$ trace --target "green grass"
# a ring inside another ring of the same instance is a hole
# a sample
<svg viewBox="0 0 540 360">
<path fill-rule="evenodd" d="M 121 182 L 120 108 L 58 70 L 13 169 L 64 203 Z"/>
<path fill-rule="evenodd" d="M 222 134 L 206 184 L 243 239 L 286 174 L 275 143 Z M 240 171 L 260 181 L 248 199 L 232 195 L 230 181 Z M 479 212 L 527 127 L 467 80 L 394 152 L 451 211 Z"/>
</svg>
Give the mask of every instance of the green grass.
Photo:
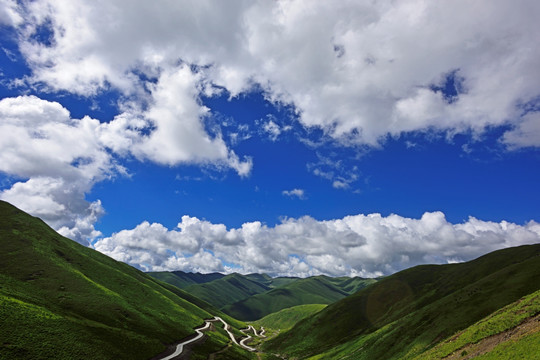
<svg viewBox="0 0 540 360">
<path fill-rule="evenodd" d="M 249 297 L 269 290 L 269 287 L 256 281 L 252 280 L 245 276 L 234 273 L 213 281 L 201 284 L 192 285 L 185 288 L 186 291 L 195 296 L 219 308 L 222 308 L 227 305 Z"/>
<path fill-rule="evenodd" d="M 181 289 L 185 288 L 191 285 L 200 284 L 208 282 L 219 279 L 226 276 L 220 273 L 199 274 L 201 273 L 188 273 L 180 271 L 176 271 L 170 272 L 164 271 L 162 272 L 147 272 L 147 274 L 157 279 L 175 286 Z"/>
<path fill-rule="evenodd" d="M 467 263 L 435 266 L 418 266 L 387 277 L 355 294 L 333 304 L 317 314 L 300 322 L 290 330 L 267 342 L 264 347 L 270 352 L 279 352 L 300 358 L 329 359 L 338 358 L 349 359 L 398 359 L 419 355 L 454 333 L 471 325 L 495 311 L 540 288 L 540 245 L 531 245 L 497 251 Z"/>
<path fill-rule="evenodd" d="M 128 265 L 116 261 L 100 253 L 59 235 L 39 219 L 28 215 L 5 202 L 0 202 L 0 337 L 0 359 L 66 359 L 81 358 L 104 359 L 148 359 L 164 350 L 166 344 L 175 342 L 193 333 L 193 328 L 203 324 L 203 319 L 223 314 L 210 305 L 173 286 L 161 282 Z M 233 326 L 244 327 L 243 323 L 224 316 Z"/>
<path fill-rule="evenodd" d="M 257 328 L 263 327 L 266 329 L 272 329 L 284 331 L 289 329 L 302 320 L 319 312 L 327 306 L 323 304 L 309 304 L 305 305 L 300 305 L 285 309 L 279 311 L 268 315 L 252 324 Z"/>
<path fill-rule="evenodd" d="M 299 305 L 312 304 L 329 304 L 344 298 L 360 288 L 362 288 L 376 281 L 372 279 L 350 278 L 332 278 L 325 276 L 318 276 L 296 280 L 288 283 L 283 286 L 252 296 L 246 299 L 224 307 L 221 309 L 226 313 L 238 319 L 245 321 L 255 321 L 269 314 L 288 308 Z"/>
<path fill-rule="evenodd" d="M 506 306 L 460 332 L 452 336 L 420 356 L 416 359 L 441 359 L 471 344 L 475 344 L 489 337 L 514 328 L 526 320 L 540 313 L 540 290 L 526 296 L 515 302 Z"/>
<path fill-rule="evenodd" d="M 511 341 L 502 343 L 496 346 L 493 350 L 486 354 L 476 357 L 477 360 L 504 360 L 527 359 L 538 359 L 540 352 L 540 331 L 526 336 L 516 341 Z"/>
<path fill-rule="evenodd" d="M 208 338 L 203 342 L 192 347 L 192 351 L 189 360 L 205 360 L 212 354 L 219 352 L 221 353 L 215 355 L 215 359 L 240 360 L 253 360 L 257 359 L 256 355 L 235 345 L 231 345 L 229 337 L 225 330 L 224 330 L 221 322 L 214 322 L 216 329 L 215 331 L 206 331 L 205 333 Z"/>
<path fill-rule="evenodd" d="M 353 278 L 345 277 L 333 278 L 325 276 L 318 276 L 305 279 L 293 277 L 281 277 L 273 278 L 265 274 L 251 274 L 243 275 L 235 273 L 230 275 L 212 274 L 194 274 L 179 272 L 156 272 L 149 275 L 185 290 L 191 294 L 211 304 L 236 318 L 246 321 L 252 321 L 279 310 L 297 305 L 310 304 L 329 304 L 353 293 L 377 281 L 373 279 Z"/>
</svg>

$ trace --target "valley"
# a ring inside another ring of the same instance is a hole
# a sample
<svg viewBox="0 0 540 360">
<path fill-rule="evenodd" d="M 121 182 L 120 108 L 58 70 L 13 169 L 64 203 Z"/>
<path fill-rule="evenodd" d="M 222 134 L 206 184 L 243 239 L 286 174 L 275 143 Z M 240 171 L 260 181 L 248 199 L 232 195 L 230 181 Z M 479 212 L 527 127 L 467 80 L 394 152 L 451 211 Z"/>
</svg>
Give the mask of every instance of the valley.
<svg viewBox="0 0 540 360">
<path fill-rule="evenodd" d="M 39 219 L 31 216 L 4 202 L 0 202 L 0 359 L 185 359 L 376 359 L 509 358 L 529 358 L 538 352 L 540 301 L 540 244 L 515 247 L 492 252 L 469 262 L 445 265 L 421 265 L 378 279 L 318 276 L 305 278 L 273 277 L 263 274 L 206 274 L 175 272 L 145 273 L 59 235 Z"/>
</svg>

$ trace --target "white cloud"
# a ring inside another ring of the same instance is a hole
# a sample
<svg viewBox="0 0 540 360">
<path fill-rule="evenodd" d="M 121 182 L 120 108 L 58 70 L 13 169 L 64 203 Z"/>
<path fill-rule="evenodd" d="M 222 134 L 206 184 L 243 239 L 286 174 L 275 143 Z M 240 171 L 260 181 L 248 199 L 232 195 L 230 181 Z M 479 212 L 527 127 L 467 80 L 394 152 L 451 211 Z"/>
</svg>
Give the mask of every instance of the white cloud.
<svg viewBox="0 0 540 360">
<path fill-rule="evenodd" d="M 509 131 L 504 134 L 502 140 L 509 148 L 516 149 L 526 147 L 540 147 L 540 112 L 531 112 L 523 116 L 521 122 L 515 125 L 515 128 Z"/>
<path fill-rule="evenodd" d="M 201 105 L 198 100 L 200 87 L 204 85 L 200 74 L 194 73 L 187 65 L 182 65 L 176 68 L 161 73 L 156 84 L 148 85 L 150 89 L 150 105 L 145 111 L 135 114 L 134 119 L 143 118 L 155 128 L 148 137 L 141 138 L 139 142 L 133 145 L 131 152 L 137 157 L 143 159 L 147 158 L 157 163 L 173 166 L 182 163 L 199 163 L 222 164 L 234 169 L 242 176 L 249 175 L 252 165 L 251 158 L 246 158 L 242 162 L 234 152 L 228 149 L 220 134 L 213 138 L 208 135 L 203 126 L 202 119 L 209 114 L 209 109 Z"/>
<path fill-rule="evenodd" d="M 332 186 L 336 189 L 348 190 L 359 180 L 360 174 L 358 166 L 354 165 L 351 167 L 347 166 L 345 161 L 341 157 L 337 157 L 334 153 L 329 156 L 325 156 L 318 152 L 317 155 L 319 162 L 307 163 L 307 169 L 315 175 L 332 182 Z"/>
<path fill-rule="evenodd" d="M 90 95 L 113 86 L 127 94 L 143 94 L 150 83 L 135 75 L 142 73 L 151 78 L 178 75 L 179 62 L 201 66 L 201 73 L 210 83 L 225 87 L 234 96 L 256 85 L 263 88 L 268 98 L 276 102 L 294 104 L 303 125 L 321 127 L 330 135 L 347 143 L 353 142 L 377 146 L 384 136 L 430 129 L 454 132 L 473 130 L 480 133 L 487 126 L 505 124 L 521 124 L 520 105 L 538 98 L 540 73 L 537 69 L 540 50 L 533 46 L 540 34 L 540 27 L 534 15 L 539 11 L 540 4 L 535 0 L 505 1 L 477 1 L 472 7 L 469 1 L 427 2 L 418 0 L 369 2 L 343 1 L 338 4 L 321 1 L 227 2 L 198 1 L 188 4 L 163 3 L 158 6 L 142 1 L 53 1 L 43 0 L 24 4 L 24 22 L 19 25 L 22 52 L 33 70 L 32 81 L 45 83 L 49 88 Z M 449 102 L 437 88 L 443 88 L 448 74 L 454 74 L 459 81 L 458 94 Z M 38 42 L 30 35 L 46 23 L 55 36 L 50 46 Z M 183 86 L 198 94 L 209 90 L 188 79 Z M 214 139 L 212 152 L 223 151 L 218 139 Z M 221 158 L 229 156 L 221 152 Z"/>
<path fill-rule="evenodd" d="M 99 239 L 94 245 L 96 249 L 110 256 L 146 270 L 224 271 L 265 272 L 274 275 L 307 276 L 319 274 L 363 276 L 376 276 L 392 273 L 418 264 L 433 263 L 443 264 L 469 260 L 494 250 L 514 246 L 540 242 L 540 224 L 532 221 L 522 226 L 504 221 L 499 223 L 482 221 L 472 217 L 460 224 L 449 223 L 442 212 L 425 213 L 419 220 L 392 215 L 386 217 L 376 214 L 347 216 L 342 219 L 318 221 L 308 216 L 296 219 L 288 219 L 271 228 L 258 222 L 245 223 L 239 228 L 227 229 L 223 224 L 215 224 L 184 215 L 177 229 L 169 230 L 158 224 L 143 223 L 131 230 L 125 230 L 103 239 Z"/>
<path fill-rule="evenodd" d="M 0 0 L 0 23 L 9 26 L 16 26 L 20 24 L 23 20 L 17 10 L 17 3 L 13 0 Z"/>
<path fill-rule="evenodd" d="M 93 225 L 104 211 L 99 201 L 91 203 L 85 200 L 85 194 L 91 190 L 94 184 L 120 174 L 125 174 L 125 169 L 116 163 L 115 157 L 133 154 L 142 159 L 149 158 L 155 162 L 171 165 L 183 162 L 211 163 L 233 168 L 242 176 L 249 175 L 253 162 L 247 157 L 242 162 L 235 153 L 229 150 L 220 138 L 210 139 L 198 122 L 190 124 L 190 118 L 181 120 L 183 111 L 198 111 L 199 107 L 194 99 L 175 89 L 170 89 L 168 93 L 154 96 L 157 100 L 147 111 L 137 116 L 124 112 L 107 124 L 92 118 L 72 119 L 68 110 L 58 103 L 40 99 L 34 96 L 24 96 L 0 99 L 0 171 L 24 180 L 17 182 L 10 188 L 0 192 L 1 198 L 43 219 L 61 233 L 83 243 L 99 235 Z M 174 105 L 160 103 L 167 94 L 175 99 Z M 152 125 L 158 128 L 147 137 L 144 133 L 144 129 Z M 188 70 L 185 76 L 192 76 Z"/>
<path fill-rule="evenodd" d="M 297 188 L 290 190 L 286 190 L 282 191 L 282 194 L 286 196 L 292 197 L 296 197 L 300 199 L 304 199 L 305 197 L 305 191 L 302 189 L 298 189 Z"/>
<path fill-rule="evenodd" d="M 0 99 L 0 171 L 22 179 L 0 193 L 1 198 L 41 218 L 63 234 L 83 243 L 101 234 L 92 226 L 104 212 L 99 201 L 90 203 L 85 200 L 85 195 L 95 183 L 124 172 L 123 168 L 118 165 L 100 142 L 98 136 L 101 125 L 99 121 L 88 117 L 81 119 L 72 119 L 68 111 L 58 103 L 42 100 L 34 96 L 22 96 L 15 98 Z"/>
<path fill-rule="evenodd" d="M 385 137 L 412 131 L 482 132 L 487 126 L 506 124 L 513 127 L 501 140 L 511 148 L 539 145 L 537 112 L 523 115 L 523 105 L 538 101 L 540 47 L 534 46 L 540 35 L 540 25 L 535 16 L 540 10 L 540 2 L 532 0 L 512 2 L 500 0 L 433 2 L 409 0 L 399 2 L 317 1 L 231 2 L 196 1 L 191 3 L 130 1 L 43 0 L 24 2 L 0 0 L 0 24 L 16 27 L 20 50 L 32 72 L 24 81 L 42 90 L 67 92 L 90 97 L 110 89 L 121 92 L 121 114 L 107 124 L 88 117 L 74 120 L 62 105 L 29 96 L 0 100 L 0 170 L 23 179 L 1 194 L 38 211 L 37 203 L 51 205 L 51 213 L 42 215 L 70 233 L 80 226 L 85 236 L 93 236 L 92 220 L 102 212 L 101 205 L 83 199 L 95 183 L 122 171 L 114 162 L 114 157 L 131 155 L 166 165 L 185 163 L 211 164 L 236 170 L 242 176 L 250 174 L 253 160 L 240 157 L 228 147 L 219 131 L 209 134 L 202 123 L 211 110 L 201 105 L 200 96 L 214 94 L 218 85 L 228 90 L 232 97 L 255 88 L 264 90 L 266 97 L 277 104 L 293 104 L 303 126 L 323 128 L 326 133 L 345 144 L 357 143 L 378 146 Z M 458 94 L 449 102 L 437 88 L 442 88 L 449 73 L 459 78 Z M 355 179 L 319 167 L 319 175 L 331 179 L 336 187 L 348 187 Z M 51 33 L 51 43 L 38 42 L 36 33 L 45 29 Z M 69 200 L 55 190 L 66 186 Z M 270 122 L 265 123 L 270 133 L 279 135 Z"/>
<path fill-rule="evenodd" d="M 263 130 L 269 134 L 270 138 L 272 141 L 276 141 L 279 136 L 281 133 L 281 128 L 276 123 L 271 120 L 267 121 L 269 122 L 264 123 L 263 128 Z"/>
</svg>

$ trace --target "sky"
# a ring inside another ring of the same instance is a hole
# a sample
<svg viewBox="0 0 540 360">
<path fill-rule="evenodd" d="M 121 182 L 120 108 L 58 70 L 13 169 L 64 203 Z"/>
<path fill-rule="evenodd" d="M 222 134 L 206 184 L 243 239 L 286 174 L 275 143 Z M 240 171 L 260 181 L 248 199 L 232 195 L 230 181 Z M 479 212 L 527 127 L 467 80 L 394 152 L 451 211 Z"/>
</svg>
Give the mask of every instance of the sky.
<svg viewBox="0 0 540 360">
<path fill-rule="evenodd" d="M 46 221 L 61 234 L 144 271 L 253 272 L 302 277 L 321 274 L 371 277 L 385 275 L 419 264 L 462 262 L 500 248 L 540 242 L 540 46 L 540 3 L 534 0 L 422 1 L 270 1 L 0 0 L 0 198 Z"/>
</svg>

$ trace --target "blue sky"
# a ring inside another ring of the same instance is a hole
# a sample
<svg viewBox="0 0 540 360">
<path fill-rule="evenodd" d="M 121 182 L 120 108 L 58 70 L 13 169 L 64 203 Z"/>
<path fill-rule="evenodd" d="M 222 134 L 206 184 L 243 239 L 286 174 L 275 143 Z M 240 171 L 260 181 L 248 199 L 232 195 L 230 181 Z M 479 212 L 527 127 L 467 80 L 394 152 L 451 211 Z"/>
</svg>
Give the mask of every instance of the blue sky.
<svg viewBox="0 0 540 360">
<path fill-rule="evenodd" d="M 99 5 L 84 0 L 70 1 L 0 2 L 0 146 L 0 197 L 45 220 L 62 234 L 143 270 L 234 271 L 306 276 L 316 274 L 371 276 L 390 273 L 419 263 L 464 261 L 498 248 L 540 241 L 540 171 L 539 50 L 531 46 L 540 34 L 532 9 L 540 10 L 535 1 L 481 2 L 472 11 L 465 2 L 430 4 L 414 1 L 391 4 L 262 1 L 258 3 L 183 2 L 153 6 L 143 2 L 128 6 L 119 0 Z"/>
</svg>

